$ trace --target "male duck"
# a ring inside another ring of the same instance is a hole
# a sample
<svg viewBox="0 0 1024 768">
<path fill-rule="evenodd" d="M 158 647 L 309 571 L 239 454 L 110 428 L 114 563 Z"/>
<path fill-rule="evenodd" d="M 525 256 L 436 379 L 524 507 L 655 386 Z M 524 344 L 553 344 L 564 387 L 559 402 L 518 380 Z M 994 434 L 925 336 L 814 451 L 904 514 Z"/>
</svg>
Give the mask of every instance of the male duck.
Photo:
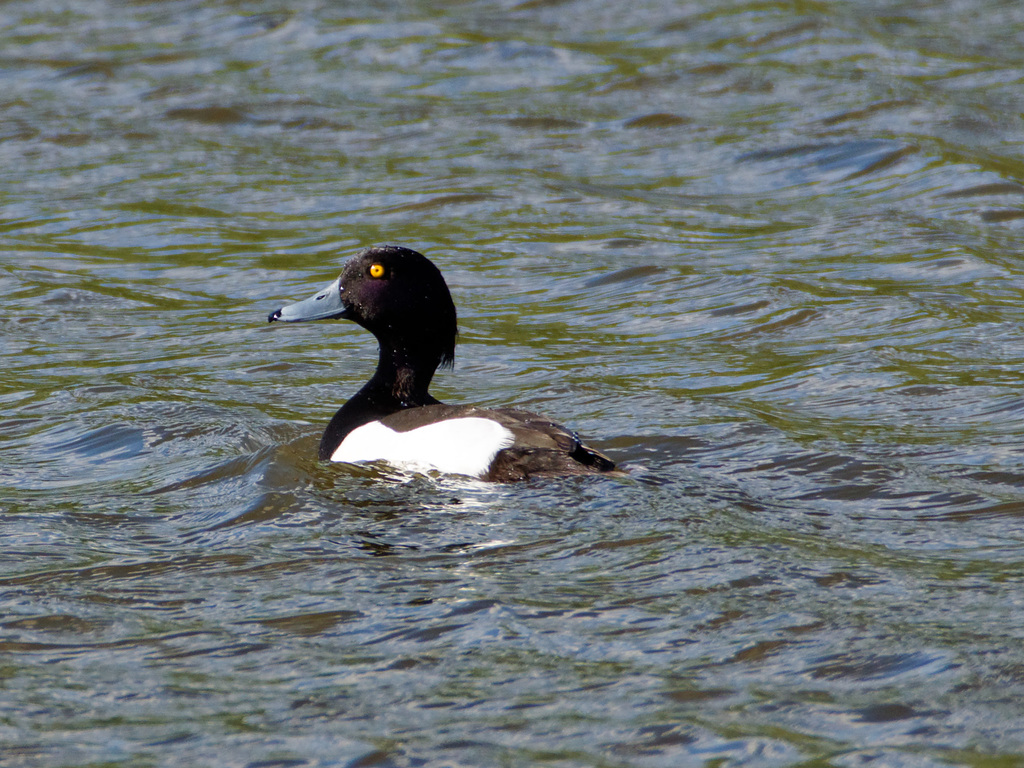
<svg viewBox="0 0 1024 768">
<path fill-rule="evenodd" d="M 583 444 L 575 433 L 535 413 L 510 409 L 492 409 L 442 404 L 427 392 L 436 368 L 452 365 L 457 332 L 456 312 L 448 287 L 436 266 L 420 253 L 400 246 L 369 247 L 348 261 L 338 279 L 310 298 L 270 312 L 268 321 L 296 322 L 325 319 L 350 319 L 370 331 L 379 341 L 379 364 L 370 381 L 335 414 L 328 425 L 319 445 L 319 459 L 343 462 L 383 461 L 414 469 L 473 476 L 492 481 L 514 481 L 538 475 L 569 475 L 611 471 L 615 465 L 609 458 Z"/>
</svg>

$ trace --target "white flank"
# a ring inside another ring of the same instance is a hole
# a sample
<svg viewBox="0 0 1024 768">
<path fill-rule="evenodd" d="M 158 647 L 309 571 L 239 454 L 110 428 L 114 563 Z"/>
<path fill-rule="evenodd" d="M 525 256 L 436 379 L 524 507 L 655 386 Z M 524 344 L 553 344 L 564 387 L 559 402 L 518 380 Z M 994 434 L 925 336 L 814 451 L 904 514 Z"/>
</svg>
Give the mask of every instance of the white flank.
<svg viewBox="0 0 1024 768">
<path fill-rule="evenodd" d="M 361 426 L 349 433 L 332 455 L 331 461 L 353 463 L 383 460 L 397 467 L 424 471 L 435 470 L 445 473 L 480 477 L 487 472 L 496 454 L 513 443 L 514 435 L 497 422 L 485 418 L 467 417 L 441 421 L 406 432 L 397 432 L 376 421 Z"/>
</svg>

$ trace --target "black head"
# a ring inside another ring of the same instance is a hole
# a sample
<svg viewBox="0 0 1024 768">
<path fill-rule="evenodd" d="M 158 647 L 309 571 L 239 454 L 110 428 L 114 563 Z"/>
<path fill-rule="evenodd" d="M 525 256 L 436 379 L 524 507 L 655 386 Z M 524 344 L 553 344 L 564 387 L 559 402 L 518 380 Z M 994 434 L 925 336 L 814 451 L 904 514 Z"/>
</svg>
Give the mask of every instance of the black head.
<svg viewBox="0 0 1024 768">
<path fill-rule="evenodd" d="M 446 283 L 437 267 L 424 256 L 413 250 L 396 246 L 378 246 L 365 249 L 346 263 L 338 280 L 310 299 L 277 310 L 270 315 L 269 320 L 298 321 L 316 319 L 336 318 L 352 320 L 373 333 L 384 348 L 402 350 L 413 355 L 430 357 L 435 365 L 452 365 L 457 329 L 456 310 Z"/>
<path fill-rule="evenodd" d="M 453 362 L 457 328 L 456 310 L 446 283 L 437 267 L 424 256 L 413 250 L 395 246 L 381 246 L 364 250 L 346 264 L 340 278 L 340 292 L 346 318 L 358 323 L 374 334 L 382 344 L 424 350 L 436 348 L 440 355 L 439 364 L 450 366 Z"/>
</svg>

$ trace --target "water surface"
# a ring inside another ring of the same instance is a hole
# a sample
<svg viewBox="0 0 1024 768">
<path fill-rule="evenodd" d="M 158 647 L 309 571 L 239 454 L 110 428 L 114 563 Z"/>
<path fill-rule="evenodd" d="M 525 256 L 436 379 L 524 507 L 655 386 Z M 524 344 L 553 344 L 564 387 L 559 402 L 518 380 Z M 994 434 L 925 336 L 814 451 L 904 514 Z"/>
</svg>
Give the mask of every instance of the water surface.
<svg viewBox="0 0 1024 768">
<path fill-rule="evenodd" d="M 1024 760 L 1024 601 L 1020 519 L 1024 508 L 1022 233 L 1024 9 L 998 0 L 928 3 L 603 2 L 254 3 L 6 3 L 0 13 L 0 232 L 0 355 L 0 766 L 682 766 L 1007 766 Z M 456 369 L 438 376 L 434 394 L 447 401 L 528 407 L 570 424 L 627 468 L 628 476 L 496 485 L 317 463 L 321 427 L 373 371 L 374 340 L 350 323 L 267 326 L 267 311 L 325 285 L 360 246 L 397 242 L 427 253 L 445 272 L 461 314 Z"/>
</svg>

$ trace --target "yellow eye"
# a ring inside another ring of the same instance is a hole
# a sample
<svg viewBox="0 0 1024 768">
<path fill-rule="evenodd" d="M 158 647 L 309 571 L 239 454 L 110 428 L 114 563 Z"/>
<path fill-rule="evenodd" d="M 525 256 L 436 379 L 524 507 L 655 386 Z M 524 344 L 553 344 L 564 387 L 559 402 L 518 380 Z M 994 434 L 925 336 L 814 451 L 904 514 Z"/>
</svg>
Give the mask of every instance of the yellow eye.
<svg viewBox="0 0 1024 768">
<path fill-rule="evenodd" d="M 375 263 L 370 266 L 369 271 L 370 276 L 374 278 L 380 278 L 384 276 L 385 272 L 384 266 L 378 263 Z"/>
</svg>

